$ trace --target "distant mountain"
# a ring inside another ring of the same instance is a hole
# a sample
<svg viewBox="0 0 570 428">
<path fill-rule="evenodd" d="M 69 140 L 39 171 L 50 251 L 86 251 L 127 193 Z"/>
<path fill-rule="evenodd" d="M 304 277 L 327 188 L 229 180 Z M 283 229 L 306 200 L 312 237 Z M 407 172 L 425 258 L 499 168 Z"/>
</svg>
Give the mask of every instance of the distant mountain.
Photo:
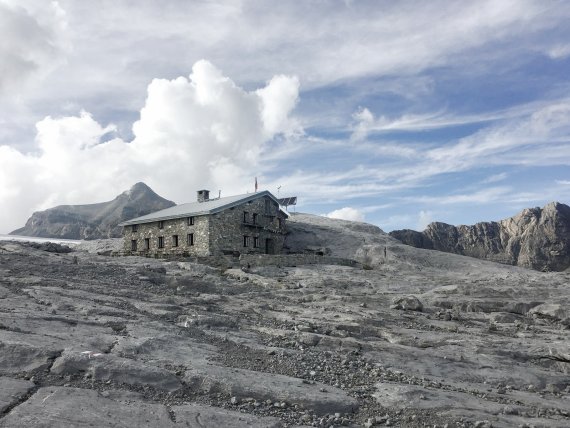
<svg viewBox="0 0 570 428">
<path fill-rule="evenodd" d="M 539 270 L 561 271 L 570 267 L 570 206 L 553 201 L 542 208 L 529 208 L 510 218 L 496 222 L 483 222 L 470 226 L 455 226 L 438 222 L 430 223 L 422 233 L 410 229 L 391 231 L 390 235 L 404 243 L 419 248 L 433 249 L 508 264 L 521 266 Z"/>
<path fill-rule="evenodd" d="M 39 237 L 74 239 L 96 239 L 118 237 L 122 236 L 121 228 L 116 225 L 125 220 L 148 214 L 155 211 L 174 206 L 174 202 L 165 199 L 156 194 L 150 187 L 140 181 L 128 190 L 120 194 L 113 201 L 84 205 L 63 205 L 34 213 L 26 223 L 24 227 L 14 231 L 10 234 Z"/>
</svg>

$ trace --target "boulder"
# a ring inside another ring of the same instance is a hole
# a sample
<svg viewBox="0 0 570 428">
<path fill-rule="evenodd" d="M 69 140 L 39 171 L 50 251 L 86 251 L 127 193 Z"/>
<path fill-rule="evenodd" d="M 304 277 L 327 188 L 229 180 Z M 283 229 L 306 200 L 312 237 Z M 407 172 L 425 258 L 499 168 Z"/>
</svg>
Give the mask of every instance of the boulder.
<svg viewBox="0 0 570 428">
<path fill-rule="evenodd" d="M 395 299 L 394 300 L 391 306 L 392 309 L 404 310 L 409 311 L 416 311 L 421 312 L 423 309 L 423 305 L 419 299 L 414 296 L 411 295 L 407 296 L 402 296 Z"/>
</svg>

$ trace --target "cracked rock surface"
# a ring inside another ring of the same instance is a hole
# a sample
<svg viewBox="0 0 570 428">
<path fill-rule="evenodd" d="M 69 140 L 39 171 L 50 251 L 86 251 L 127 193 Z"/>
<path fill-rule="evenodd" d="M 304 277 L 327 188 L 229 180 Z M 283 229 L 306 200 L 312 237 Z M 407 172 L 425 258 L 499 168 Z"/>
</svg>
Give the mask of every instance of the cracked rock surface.
<svg viewBox="0 0 570 428">
<path fill-rule="evenodd" d="M 309 251 L 358 260 L 364 268 L 332 265 L 265 266 L 224 270 L 189 261 L 169 261 L 130 257 L 119 258 L 97 255 L 95 250 L 54 253 L 22 243 L 0 242 L 0 427 L 66 427 L 87 426 L 188 427 L 373 426 L 432 427 L 565 427 L 570 426 L 570 338 L 569 331 L 570 273 L 563 272 L 544 273 L 403 245 L 373 226 L 299 214 L 290 219 L 289 251 Z"/>
</svg>

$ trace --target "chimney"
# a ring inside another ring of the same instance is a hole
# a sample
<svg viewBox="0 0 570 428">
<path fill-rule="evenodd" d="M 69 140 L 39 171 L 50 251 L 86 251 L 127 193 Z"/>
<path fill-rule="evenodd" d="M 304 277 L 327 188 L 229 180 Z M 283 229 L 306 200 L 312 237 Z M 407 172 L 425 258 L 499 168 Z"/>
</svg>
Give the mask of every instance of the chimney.
<svg viewBox="0 0 570 428">
<path fill-rule="evenodd" d="M 197 193 L 197 201 L 200 202 L 205 202 L 209 200 L 209 190 L 199 190 Z"/>
</svg>

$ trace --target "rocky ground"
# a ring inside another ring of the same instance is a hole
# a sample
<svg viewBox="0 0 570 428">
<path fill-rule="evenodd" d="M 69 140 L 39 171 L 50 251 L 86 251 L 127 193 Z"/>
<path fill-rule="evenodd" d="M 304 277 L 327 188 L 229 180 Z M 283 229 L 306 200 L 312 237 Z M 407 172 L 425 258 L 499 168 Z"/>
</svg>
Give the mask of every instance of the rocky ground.
<svg viewBox="0 0 570 428">
<path fill-rule="evenodd" d="M 364 268 L 329 265 L 275 266 L 225 270 L 191 262 L 105 256 L 116 243 L 104 241 L 67 253 L 26 243 L 0 242 L 0 427 L 42 426 L 49 427 L 105 426 L 169 427 L 390 426 L 421 427 L 570 427 L 570 292 L 570 272 L 542 273 L 404 245 L 372 226 L 297 214 L 291 221 L 288 245 L 291 251 L 311 251 L 360 260 Z"/>
</svg>

